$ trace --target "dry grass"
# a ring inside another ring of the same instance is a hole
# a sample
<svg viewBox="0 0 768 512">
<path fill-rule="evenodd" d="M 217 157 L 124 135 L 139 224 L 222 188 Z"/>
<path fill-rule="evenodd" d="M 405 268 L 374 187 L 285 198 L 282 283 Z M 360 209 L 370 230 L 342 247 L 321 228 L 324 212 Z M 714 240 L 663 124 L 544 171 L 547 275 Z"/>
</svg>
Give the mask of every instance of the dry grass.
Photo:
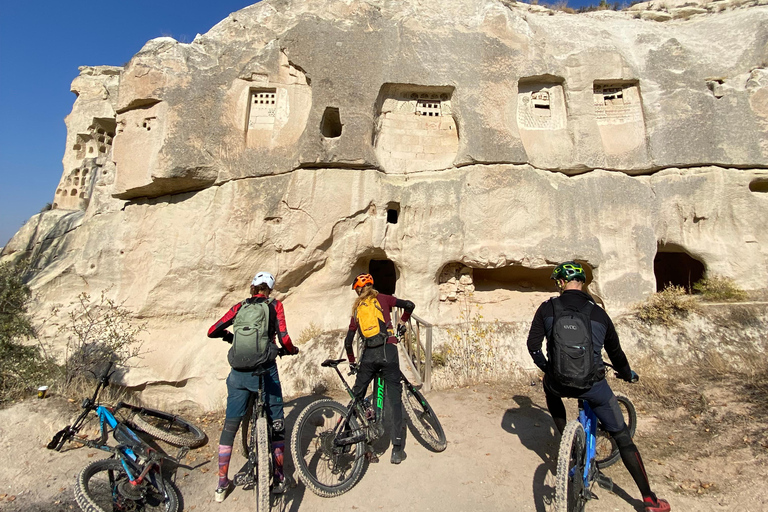
<svg viewBox="0 0 768 512">
<path fill-rule="evenodd" d="M 321 328 L 316 324 L 312 322 L 300 332 L 299 336 L 297 339 L 297 344 L 300 345 L 304 344 L 317 337 L 323 332 Z"/>
<path fill-rule="evenodd" d="M 661 459 L 684 453 L 693 458 L 727 454 L 734 450 L 748 448 L 754 456 L 768 457 L 768 357 L 763 347 L 743 346 L 725 346 L 693 353 L 690 362 L 668 365 L 656 356 L 647 356 L 633 362 L 633 368 L 641 377 L 639 383 L 632 385 L 612 380 L 612 387 L 631 395 L 641 415 L 649 415 L 658 418 L 658 431 L 646 435 L 654 458 Z"/>
<path fill-rule="evenodd" d="M 736 285 L 733 280 L 725 277 L 713 276 L 713 277 L 702 279 L 693 285 L 694 290 L 699 293 L 702 299 L 706 301 L 729 302 L 733 302 L 742 301 L 747 299 L 747 293 Z"/>
<path fill-rule="evenodd" d="M 670 286 L 660 292 L 653 294 L 645 301 L 635 306 L 635 312 L 637 317 L 642 321 L 648 324 L 657 324 L 667 326 L 675 325 L 681 319 L 699 310 L 699 305 L 696 299 L 688 294 L 683 287 L 675 286 Z"/>
</svg>

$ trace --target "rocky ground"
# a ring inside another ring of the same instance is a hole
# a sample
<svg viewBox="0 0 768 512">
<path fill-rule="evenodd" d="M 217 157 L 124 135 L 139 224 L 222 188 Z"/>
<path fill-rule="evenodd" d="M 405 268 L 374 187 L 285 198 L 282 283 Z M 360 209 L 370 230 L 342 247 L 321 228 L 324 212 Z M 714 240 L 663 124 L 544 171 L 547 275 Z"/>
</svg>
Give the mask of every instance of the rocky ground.
<svg viewBox="0 0 768 512">
<path fill-rule="evenodd" d="M 298 484 L 272 506 L 277 510 L 294 511 L 346 510 L 543 511 L 551 509 L 554 463 L 558 443 L 540 385 L 536 386 L 487 384 L 433 392 L 428 395 L 445 428 L 450 445 L 444 453 L 431 453 L 411 437 L 406 449 L 409 458 L 399 466 L 390 465 L 387 451 L 378 464 L 370 465 L 359 484 L 345 495 L 332 499 L 319 498 Z M 765 483 L 768 479 L 768 439 L 766 435 L 765 381 L 758 380 L 727 384 L 715 377 L 691 386 L 686 381 L 668 381 L 662 394 L 657 388 L 613 384 L 634 398 L 639 414 L 637 443 L 644 455 L 651 481 L 658 494 L 669 499 L 676 511 L 768 511 Z M 0 449 L 4 455 L 0 471 L 0 510 L 17 512 L 78 510 L 73 498 L 73 486 L 77 472 L 89 462 L 104 455 L 101 451 L 72 447 L 60 453 L 44 449 L 52 434 L 77 412 L 77 405 L 57 396 L 43 400 L 29 399 L 0 411 Z M 221 423 L 218 413 L 193 416 L 208 431 L 209 444 L 192 451 L 174 476 L 183 495 L 185 511 L 233 510 L 250 511 L 255 509 L 253 493 L 238 489 L 221 506 L 212 501 L 216 469 L 215 450 Z M 616 484 L 615 493 L 597 489 L 599 500 L 589 503 L 589 511 L 642 510 L 638 492 L 620 462 L 606 471 Z M 301 408 L 317 397 L 301 397 L 287 402 L 287 421 L 290 429 Z M 231 467 L 239 468 L 244 458 L 236 454 Z"/>
</svg>

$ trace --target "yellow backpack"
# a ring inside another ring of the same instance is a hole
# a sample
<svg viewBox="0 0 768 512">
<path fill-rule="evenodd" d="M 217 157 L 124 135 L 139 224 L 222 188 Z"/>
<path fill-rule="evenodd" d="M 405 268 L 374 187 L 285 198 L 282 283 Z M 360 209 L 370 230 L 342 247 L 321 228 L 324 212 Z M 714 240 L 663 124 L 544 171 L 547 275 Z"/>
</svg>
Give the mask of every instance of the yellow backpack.
<svg viewBox="0 0 768 512">
<path fill-rule="evenodd" d="M 381 346 L 385 344 L 389 336 L 386 323 L 384 321 L 383 310 L 378 300 L 374 297 L 369 297 L 361 302 L 358 306 L 355 312 L 355 317 L 359 331 L 365 343 L 365 347 L 372 348 Z"/>
</svg>

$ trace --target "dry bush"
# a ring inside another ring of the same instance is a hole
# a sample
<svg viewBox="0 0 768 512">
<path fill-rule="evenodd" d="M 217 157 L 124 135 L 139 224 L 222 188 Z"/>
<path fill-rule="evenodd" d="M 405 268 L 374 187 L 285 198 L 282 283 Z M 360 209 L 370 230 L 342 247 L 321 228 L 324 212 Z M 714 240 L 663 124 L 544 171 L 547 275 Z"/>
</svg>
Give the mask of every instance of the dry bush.
<svg viewBox="0 0 768 512">
<path fill-rule="evenodd" d="M 84 379 L 90 374 L 99 375 L 111 361 L 117 366 L 129 367 L 129 361 L 138 358 L 143 354 L 142 343 L 137 336 L 146 329 L 145 323 L 136 324 L 131 312 L 123 306 L 106 297 L 106 292 L 102 291 L 99 299 L 95 300 L 88 294 L 83 291 L 73 303 L 74 309 L 68 314 L 68 322 L 59 329 L 59 337 L 66 339 L 65 370 L 65 387 L 72 388 L 73 393 L 80 391 L 80 385 L 75 381 Z"/>
<path fill-rule="evenodd" d="M 501 382 L 510 383 L 518 381 L 530 383 L 530 376 L 519 364 L 503 360 L 499 348 L 504 345 L 501 341 L 503 325 L 498 322 L 484 322 L 480 311 L 482 306 L 472 305 L 470 294 L 462 299 L 458 321 L 454 327 L 447 327 L 448 341 L 433 352 L 434 376 L 441 386 L 462 386 L 482 382 Z"/>
<path fill-rule="evenodd" d="M 312 322 L 301 331 L 297 340 L 297 344 L 301 345 L 306 343 L 320 335 L 323 331 L 318 325 Z"/>
<path fill-rule="evenodd" d="M 662 291 L 652 295 L 645 301 L 635 306 L 635 314 L 642 321 L 649 324 L 658 324 L 666 326 L 670 326 L 676 324 L 680 318 L 686 317 L 690 313 L 698 311 L 699 307 L 697 300 L 693 297 L 687 294 L 685 288 L 678 286 L 669 286 Z"/>
<path fill-rule="evenodd" d="M 741 289 L 729 278 L 718 276 L 711 277 L 702 279 L 693 285 L 693 289 L 700 294 L 701 298 L 706 301 L 713 301 L 732 302 L 747 300 L 747 293 Z"/>
</svg>

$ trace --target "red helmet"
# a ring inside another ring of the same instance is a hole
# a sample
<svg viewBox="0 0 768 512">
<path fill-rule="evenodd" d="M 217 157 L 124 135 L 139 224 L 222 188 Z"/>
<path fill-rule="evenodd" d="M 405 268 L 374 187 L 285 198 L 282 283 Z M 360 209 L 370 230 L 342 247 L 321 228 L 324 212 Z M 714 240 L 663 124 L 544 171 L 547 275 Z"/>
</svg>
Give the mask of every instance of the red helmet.
<svg viewBox="0 0 768 512">
<path fill-rule="evenodd" d="M 352 286 L 353 290 L 356 290 L 363 287 L 367 285 L 374 285 L 373 277 L 369 274 L 360 274 L 354 281 Z"/>
</svg>

